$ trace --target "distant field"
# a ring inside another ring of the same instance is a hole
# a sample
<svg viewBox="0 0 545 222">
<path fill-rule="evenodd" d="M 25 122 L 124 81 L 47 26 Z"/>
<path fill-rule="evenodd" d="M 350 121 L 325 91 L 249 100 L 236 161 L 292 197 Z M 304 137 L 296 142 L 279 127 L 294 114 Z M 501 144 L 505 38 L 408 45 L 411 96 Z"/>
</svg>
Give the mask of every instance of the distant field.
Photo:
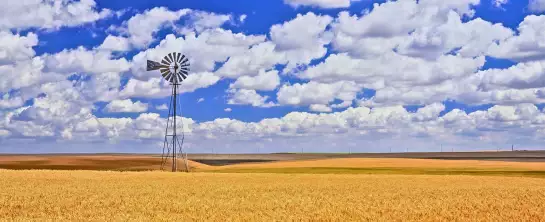
<svg viewBox="0 0 545 222">
<path fill-rule="evenodd" d="M 0 169 L 41 169 L 64 170 L 105 170 L 128 171 L 140 171 L 159 170 L 161 165 L 161 157 L 149 155 L 83 155 L 78 155 L 0 155 Z M 190 162 L 191 168 L 203 168 L 207 165 L 191 161 Z"/>
<path fill-rule="evenodd" d="M 145 221 L 169 220 L 188 221 L 301 221 L 511 221 L 545 221 L 545 179 L 524 177 L 450 176 L 417 175 L 271 174 L 255 173 L 249 174 L 207 173 L 127 172 L 24 170 L 25 171 L 0 170 L 0 221 L 124 221 L 128 220 Z"/>
<path fill-rule="evenodd" d="M 545 152 L 481 152 L 479 153 L 422 153 L 378 154 L 222 154 L 218 155 L 204 154 L 193 154 L 188 157 L 195 161 L 190 161 L 191 171 L 204 172 L 243 173 L 268 173 L 355 174 L 411 174 L 440 175 L 488 175 L 545 177 L 545 161 L 540 161 Z M 0 155 L 0 168 L 9 169 L 42 169 L 65 170 L 103 170 L 126 171 L 142 171 L 159 170 L 161 163 L 161 158 L 157 155 L 98 154 L 94 155 L 71 155 L 66 154 L 62 155 Z"/>
<path fill-rule="evenodd" d="M 424 159 L 382 158 L 338 158 L 334 159 L 305 160 L 289 161 L 282 161 L 266 163 L 247 163 L 205 168 L 201 169 L 203 171 L 237 173 L 293 173 L 346 174 L 416 174 L 439 175 L 486 175 L 519 176 L 545 177 L 545 162 L 518 162 L 496 161 L 464 160 L 446 160 Z"/>
</svg>

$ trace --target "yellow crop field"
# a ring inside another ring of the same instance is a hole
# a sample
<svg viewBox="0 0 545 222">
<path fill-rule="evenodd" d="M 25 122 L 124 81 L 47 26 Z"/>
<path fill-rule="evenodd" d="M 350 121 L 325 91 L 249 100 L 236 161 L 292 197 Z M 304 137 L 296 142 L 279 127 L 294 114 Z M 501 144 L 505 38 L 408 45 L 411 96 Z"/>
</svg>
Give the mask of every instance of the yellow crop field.
<svg viewBox="0 0 545 222">
<path fill-rule="evenodd" d="M 492 169 L 503 169 L 536 170 L 545 170 L 545 162 L 519 162 L 497 161 L 471 160 L 450 160 L 428 159 L 389 158 L 332 158 L 328 159 L 301 160 L 289 161 L 281 161 L 265 163 L 248 163 L 228 165 L 215 168 L 217 169 L 238 169 L 247 168 L 251 169 L 270 168 L 296 168 L 300 167 L 315 168 L 326 168 L 333 167 L 354 168 L 377 167 L 391 167 L 414 168 L 436 168 L 451 169 L 455 168 Z"/>
<path fill-rule="evenodd" d="M 545 221 L 545 178 L 521 177 L 447 175 L 323 174 L 208 173 L 126 172 L 30 170 L 18 171 L 0 170 L 0 221 L 168 221 L 370 221 Z"/>
</svg>

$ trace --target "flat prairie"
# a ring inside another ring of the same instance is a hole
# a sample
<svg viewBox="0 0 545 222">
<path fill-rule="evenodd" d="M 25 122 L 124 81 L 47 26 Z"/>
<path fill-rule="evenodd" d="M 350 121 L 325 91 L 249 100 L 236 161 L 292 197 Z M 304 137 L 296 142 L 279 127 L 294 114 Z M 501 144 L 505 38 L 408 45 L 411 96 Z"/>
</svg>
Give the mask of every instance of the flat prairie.
<svg viewBox="0 0 545 222">
<path fill-rule="evenodd" d="M 479 176 L 453 175 L 315 174 L 221 173 L 183 173 L 149 172 L 24 170 L 0 170 L 0 221 L 205 221 L 545 221 L 545 179 L 526 177 Z"/>
</svg>

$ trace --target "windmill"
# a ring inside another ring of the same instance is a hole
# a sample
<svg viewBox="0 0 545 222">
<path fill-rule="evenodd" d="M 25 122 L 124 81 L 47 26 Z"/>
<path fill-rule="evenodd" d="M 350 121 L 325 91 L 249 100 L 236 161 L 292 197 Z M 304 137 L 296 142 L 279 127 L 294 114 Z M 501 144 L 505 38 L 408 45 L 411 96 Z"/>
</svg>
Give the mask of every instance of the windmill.
<svg viewBox="0 0 545 222">
<path fill-rule="evenodd" d="M 163 78 L 170 83 L 172 90 L 167 121 L 167 125 L 165 131 L 165 135 L 163 149 L 161 167 L 161 171 L 165 168 L 169 159 L 171 159 L 172 165 L 172 172 L 178 172 L 178 156 L 182 157 L 184 161 L 186 171 L 188 172 L 189 170 L 187 158 L 187 153 L 184 154 L 182 147 L 185 136 L 183 130 L 182 131 L 181 142 L 179 139 L 177 133 L 177 121 L 176 117 L 179 112 L 178 93 L 178 88 L 185 79 L 187 78 L 190 64 L 188 58 L 180 53 L 173 52 L 166 55 L 160 63 L 155 61 L 147 60 L 147 71 L 159 70 Z"/>
</svg>

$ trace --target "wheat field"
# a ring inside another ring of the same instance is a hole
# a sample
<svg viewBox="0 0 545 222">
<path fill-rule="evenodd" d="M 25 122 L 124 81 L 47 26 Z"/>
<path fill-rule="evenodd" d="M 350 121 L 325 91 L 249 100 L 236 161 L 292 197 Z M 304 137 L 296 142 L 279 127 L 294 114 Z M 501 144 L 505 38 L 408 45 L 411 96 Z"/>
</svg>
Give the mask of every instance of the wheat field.
<svg viewBox="0 0 545 222">
<path fill-rule="evenodd" d="M 195 173 L 139 172 L 70 171 L 34 170 L 0 170 L 0 221 L 164 221 L 168 220 L 189 221 L 545 221 L 545 178 L 519 177 L 446 175 L 337 175 L 331 174 Z"/>
</svg>

